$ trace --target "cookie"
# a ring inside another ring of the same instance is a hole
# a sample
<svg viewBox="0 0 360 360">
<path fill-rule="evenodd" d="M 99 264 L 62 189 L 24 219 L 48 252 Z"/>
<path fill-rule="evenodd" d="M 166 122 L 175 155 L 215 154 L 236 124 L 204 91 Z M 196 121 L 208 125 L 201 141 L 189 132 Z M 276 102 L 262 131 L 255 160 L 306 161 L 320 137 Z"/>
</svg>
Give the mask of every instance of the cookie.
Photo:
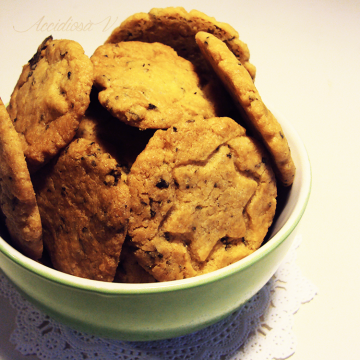
<svg viewBox="0 0 360 360">
<path fill-rule="evenodd" d="M 94 65 L 95 85 L 99 90 L 99 101 L 111 114 L 126 124 L 144 129 L 163 129 L 168 128 L 180 121 L 187 120 L 198 115 L 207 118 L 216 116 L 215 107 L 211 101 L 207 99 L 200 87 L 200 81 L 192 63 L 179 56 L 172 48 L 160 43 L 149 43 L 134 41 L 115 44 L 106 44 L 97 48 L 91 59 Z"/>
<path fill-rule="evenodd" d="M 215 36 L 204 32 L 199 32 L 196 36 L 196 41 L 201 51 L 225 85 L 243 115 L 244 120 L 254 132 L 263 142 L 272 156 L 275 169 L 279 179 L 283 185 L 288 186 L 293 183 L 296 170 L 288 143 L 281 126 L 273 115 L 264 104 L 250 76 L 244 67 L 222 41 L 218 40 Z"/>
<path fill-rule="evenodd" d="M 80 120 L 89 104 L 89 97 L 93 81 L 93 67 L 89 58 L 84 54 L 84 50 L 77 42 L 69 40 L 55 40 L 51 37 L 47 37 L 42 43 L 33 57 L 24 67 L 12 94 L 8 108 L 10 116 L 15 128 L 19 135 L 30 173 L 34 172 L 46 163 L 62 149 L 68 145 L 74 136 Z"/>
<path fill-rule="evenodd" d="M 0 199 L 1 209 L 5 217 L 7 227 L 15 246 L 26 255 L 36 260 L 42 256 L 43 249 L 42 234 L 42 226 L 33 186 L 22 149 L 20 140 L 3 103 L 0 98 Z"/>
<path fill-rule="evenodd" d="M 245 129 L 230 118 L 193 119 L 164 131 L 158 130 L 132 166 L 128 179 L 131 196 L 131 213 L 128 233 L 137 249 L 134 253 L 140 265 L 159 281 L 167 281 L 191 277 L 221 268 L 241 259 L 259 248 L 266 234 L 275 214 L 277 191 L 275 178 L 267 158 L 267 154 L 259 143 L 246 135 Z"/>
<path fill-rule="evenodd" d="M 114 282 L 123 283 L 151 283 L 156 282 L 156 279 L 145 270 L 139 265 L 134 252 L 137 249 L 131 244 L 131 240 L 126 239 L 121 252 L 119 265 L 117 269 L 115 277 Z"/>
<path fill-rule="evenodd" d="M 219 22 L 203 13 L 196 10 L 192 10 L 188 12 L 182 7 L 168 7 L 166 8 L 154 8 L 148 13 L 137 13 L 129 17 L 112 32 L 106 43 L 117 43 L 123 41 L 128 41 L 159 42 L 168 45 L 176 50 L 178 54 L 192 62 L 196 67 L 199 72 L 203 73 L 207 66 L 195 42 L 195 36 L 198 31 L 206 31 L 213 34 L 226 44 L 248 71 L 252 78 L 255 78 L 256 69 L 249 61 L 250 54 L 247 45 L 240 40 L 238 32 L 227 23 Z"/>
<path fill-rule="evenodd" d="M 54 268 L 69 274 L 89 279 L 105 281 L 113 281 L 118 263 L 121 250 L 126 234 L 130 209 L 129 199 L 129 189 L 121 177 L 118 163 L 107 153 L 103 152 L 97 144 L 85 139 L 77 139 L 61 152 L 60 156 L 54 159 L 34 175 L 34 181 L 40 213 L 43 225 L 43 235 L 44 243 L 50 255 Z"/>
<path fill-rule="evenodd" d="M 90 105 L 80 123 L 77 132 L 76 137 L 83 138 L 94 141 L 100 146 L 102 150 L 111 154 L 121 166 L 124 172 L 124 177 L 129 172 L 132 165 L 138 156 L 145 147 L 155 131 L 150 129 L 146 130 L 142 130 L 127 125 L 115 118 L 105 109 L 100 105 L 97 99 L 97 92 L 94 92 Z"/>
</svg>

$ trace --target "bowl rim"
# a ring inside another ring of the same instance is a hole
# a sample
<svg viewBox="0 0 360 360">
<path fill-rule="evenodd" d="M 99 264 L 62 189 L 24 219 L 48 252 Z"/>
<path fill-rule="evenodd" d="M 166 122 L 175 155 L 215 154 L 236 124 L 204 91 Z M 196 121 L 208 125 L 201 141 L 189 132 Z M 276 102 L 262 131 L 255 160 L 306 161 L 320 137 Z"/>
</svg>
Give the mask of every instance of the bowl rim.
<svg viewBox="0 0 360 360">
<path fill-rule="evenodd" d="M 163 282 L 135 284 L 113 283 L 104 282 L 77 277 L 51 268 L 27 257 L 14 248 L 0 236 L 0 251 L 8 258 L 23 268 L 41 277 L 64 286 L 102 294 L 109 296 L 157 293 L 174 291 L 188 289 L 201 286 L 218 281 L 223 278 L 231 276 L 235 273 L 250 267 L 259 260 L 278 247 L 293 231 L 300 221 L 305 211 L 310 196 L 311 188 L 311 167 L 307 151 L 302 141 L 293 126 L 287 121 L 278 112 L 274 112 L 289 140 L 293 143 L 297 150 L 301 164 L 296 175 L 302 177 L 302 182 L 297 201 L 289 217 L 280 229 L 263 245 L 253 253 L 242 259 L 232 264 L 209 273 L 186 279 Z"/>
</svg>

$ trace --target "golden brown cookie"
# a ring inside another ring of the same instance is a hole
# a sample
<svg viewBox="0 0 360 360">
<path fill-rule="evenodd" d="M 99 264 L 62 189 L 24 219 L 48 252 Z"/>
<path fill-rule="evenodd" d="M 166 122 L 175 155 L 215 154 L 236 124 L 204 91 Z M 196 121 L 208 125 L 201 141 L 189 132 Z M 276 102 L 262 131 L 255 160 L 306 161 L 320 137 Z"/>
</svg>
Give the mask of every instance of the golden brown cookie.
<svg viewBox="0 0 360 360">
<path fill-rule="evenodd" d="M 36 53 L 24 67 L 12 94 L 8 108 L 10 116 L 16 130 L 19 134 L 23 150 L 31 173 L 35 171 L 50 159 L 57 154 L 59 150 L 68 145 L 74 136 L 80 120 L 89 104 L 89 97 L 93 81 L 93 67 L 89 58 L 84 54 L 84 50 L 77 42 L 69 40 L 54 40 L 49 36 L 39 47 Z"/>
<path fill-rule="evenodd" d="M 167 128 L 180 121 L 186 120 L 198 115 L 208 118 L 216 115 L 215 107 L 211 101 L 207 99 L 200 87 L 200 81 L 192 63 L 178 56 L 172 48 L 160 43 L 147 43 L 135 41 L 131 42 L 123 42 L 116 44 L 106 44 L 97 48 L 91 59 L 94 65 L 95 85 L 99 90 L 99 101 L 111 114 L 127 124 L 144 129 L 150 128 L 155 129 L 162 129 Z"/>
<path fill-rule="evenodd" d="M 144 150 L 138 157 L 131 169 L 128 179 L 131 196 L 131 213 L 128 232 L 138 249 L 135 253 L 140 265 L 159 281 L 173 280 L 191 277 L 223 267 L 244 257 L 256 250 L 261 244 L 273 219 L 276 206 L 276 181 L 263 149 L 256 141 L 246 135 L 245 129 L 229 118 L 193 119 L 164 131 L 157 131 Z"/>
<path fill-rule="evenodd" d="M 267 108 L 263 102 L 250 76 L 244 67 L 226 46 L 213 35 L 203 32 L 199 32 L 196 36 L 196 40 L 204 56 L 208 61 L 221 79 L 223 83 L 233 97 L 236 104 L 244 115 L 244 119 L 250 127 L 263 141 L 272 156 L 276 172 L 283 185 L 288 186 L 292 184 L 296 171 L 288 143 L 281 126 L 275 117 Z"/>
<path fill-rule="evenodd" d="M 176 50 L 178 54 L 192 62 L 196 67 L 199 72 L 203 72 L 207 65 L 202 56 L 195 42 L 195 36 L 198 31 L 206 31 L 213 34 L 226 44 L 248 71 L 253 78 L 255 78 L 255 68 L 249 61 L 250 54 L 247 45 L 240 40 L 238 32 L 228 24 L 218 21 L 197 10 L 192 10 L 188 12 L 182 7 L 168 7 L 166 8 L 154 8 L 148 13 L 136 13 L 128 18 L 118 27 L 114 30 L 106 42 L 109 43 L 117 43 L 121 41 L 128 41 L 159 42 L 168 45 Z"/>
<path fill-rule="evenodd" d="M 43 233 L 44 243 L 49 252 L 54 267 L 58 270 L 77 276 L 96 280 L 113 281 L 115 274 L 123 242 L 125 238 L 130 210 L 129 201 L 129 189 L 121 177 L 118 163 L 107 153 L 103 152 L 97 144 L 85 139 L 77 139 L 61 152 L 60 156 L 54 159 L 42 169 L 35 174 L 35 184 L 37 199 L 43 225 Z"/>
<path fill-rule="evenodd" d="M 6 219 L 6 224 L 15 246 L 26 255 L 36 260 L 41 257 L 43 249 L 41 220 L 32 183 L 25 159 L 20 140 L 3 103 L 0 97 L 0 199 L 1 209 Z"/>
</svg>

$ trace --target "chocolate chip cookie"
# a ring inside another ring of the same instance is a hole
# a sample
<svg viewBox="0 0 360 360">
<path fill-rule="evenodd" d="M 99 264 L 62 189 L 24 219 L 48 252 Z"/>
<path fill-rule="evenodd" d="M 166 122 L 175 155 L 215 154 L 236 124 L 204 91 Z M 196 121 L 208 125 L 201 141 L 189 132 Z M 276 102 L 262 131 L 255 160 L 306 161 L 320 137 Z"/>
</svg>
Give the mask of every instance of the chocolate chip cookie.
<svg viewBox="0 0 360 360">
<path fill-rule="evenodd" d="M 35 54 L 24 67 L 12 94 L 8 108 L 9 113 L 14 126 L 19 135 L 22 147 L 31 173 L 36 171 L 58 153 L 60 149 L 66 147 L 73 138 L 80 121 L 90 102 L 90 93 L 93 82 L 93 66 L 80 44 L 71 40 L 55 40 L 50 36 L 43 41 Z"/>
<path fill-rule="evenodd" d="M 26 255 L 36 260 L 40 259 L 43 251 L 42 232 L 42 226 L 33 186 L 22 149 L 18 133 L 17 133 L 1 99 L 0 100 L 0 201 L 1 209 L 5 217 L 6 224 L 15 246 Z"/>
<path fill-rule="evenodd" d="M 134 253 L 140 265 L 159 281 L 175 280 L 194 276 L 218 269 L 243 258 L 257 249 L 261 245 L 275 214 L 277 189 L 275 179 L 265 151 L 260 144 L 246 135 L 245 129 L 230 118 L 218 118 L 204 119 L 198 118 L 177 125 L 165 131 L 158 130 L 132 166 L 128 179 L 131 196 L 131 213 L 128 231 L 134 245 L 138 248 Z"/>
<path fill-rule="evenodd" d="M 127 230 L 130 207 L 130 194 L 127 186 L 121 177 L 121 172 L 115 159 L 101 149 L 96 143 L 86 139 L 77 139 L 61 152 L 60 156 L 54 159 L 35 174 L 34 180 L 38 204 L 43 225 L 43 239 L 55 268 L 66 273 L 95 280 L 108 281 L 113 281 L 118 264 L 120 254 Z"/>
<path fill-rule="evenodd" d="M 255 78 L 256 68 L 249 62 L 250 54 L 247 45 L 239 39 L 239 34 L 233 27 L 226 23 L 217 21 L 214 17 L 211 17 L 197 10 L 192 10 L 188 12 L 182 7 L 168 7 L 166 8 L 153 8 L 147 13 L 137 13 L 129 17 L 120 24 L 112 33 L 106 42 L 109 43 L 117 43 L 123 41 L 140 41 L 152 43 L 159 42 L 171 46 L 181 56 L 192 62 L 195 66 L 198 72 L 203 74 L 207 72 L 207 64 L 204 60 L 195 42 L 195 36 L 198 31 L 205 31 L 211 33 L 224 42 L 248 71 L 252 78 Z"/>
<path fill-rule="evenodd" d="M 94 65 L 95 85 L 99 90 L 99 101 L 111 114 L 126 124 L 144 129 L 162 129 L 167 128 L 180 121 L 186 120 L 199 115 L 207 118 L 216 116 L 216 111 L 213 102 L 209 100 L 201 89 L 200 80 L 191 63 L 178 55 L 172 48 L 160 43 L 149 43 L 134 41 L 114 44 L 106 44 L 97 48 L 91 59 Z"/>
</svg>

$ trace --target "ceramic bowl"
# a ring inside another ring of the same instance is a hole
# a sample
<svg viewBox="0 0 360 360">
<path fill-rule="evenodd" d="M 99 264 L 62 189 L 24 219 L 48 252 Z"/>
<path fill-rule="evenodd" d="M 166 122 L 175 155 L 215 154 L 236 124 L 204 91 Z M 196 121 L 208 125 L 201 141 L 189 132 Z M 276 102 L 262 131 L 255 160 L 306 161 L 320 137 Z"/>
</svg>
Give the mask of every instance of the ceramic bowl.
<svg viewBox="0 0 360 360">
<path fill-rule="evenodd" d="M 51 269 L 24 256 L 7 243 L 4 239 L 0 237 L 0 266 L 3 272 L 27 299 L 53 318 L 71 327 L 90 334 L 124 340 L 153 340 L 169 338 L 187 334 L 208 326 L 225 317 L 247 301 L 263 287 L 276 271 L 293 243 L 297 226 L 307 206 L 311 187 L 311 170 L 307 153 L 301 140 L 291 125 L 282 117 L 275 113 L 288 139 L 297 169 L 296 177 L 292 187 L 279 193 L 279 214 L 276 218 L 266 242 L 253 254 L 229 266 L 211 273 L 188 279 L 169 282 L 148 284 L 129 284 L 107 283 L 79 278 Z"/>
</svg>

